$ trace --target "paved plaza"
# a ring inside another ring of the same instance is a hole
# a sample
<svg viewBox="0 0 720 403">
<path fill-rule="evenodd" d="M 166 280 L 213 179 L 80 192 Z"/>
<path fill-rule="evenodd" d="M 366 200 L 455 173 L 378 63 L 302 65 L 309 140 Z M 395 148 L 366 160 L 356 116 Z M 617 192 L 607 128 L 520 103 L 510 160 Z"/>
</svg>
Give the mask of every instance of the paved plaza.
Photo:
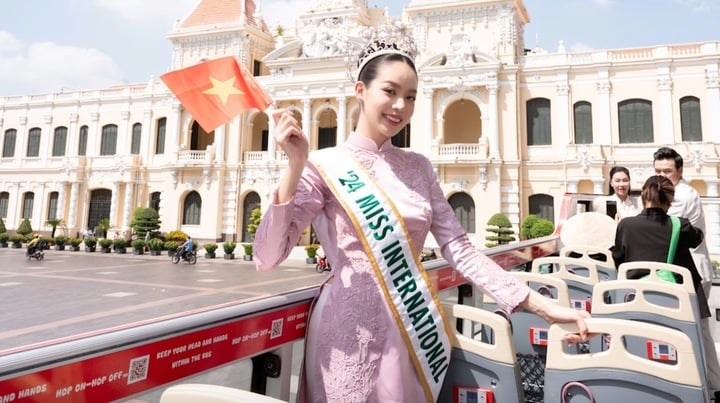
<svg viewBox="0 0 720 403">
<path fill-rule="evenodd" d="M 314 266 L 305 262 L 303 248 L 297 248 L 279 269 L 269 272 L 258 273 L 252 262 L 243 261 L 241 253 L 233 260 L 224 260 L 222 250 L 215 259 L 207 259 L 200 252 L 196 266 L 183 262 L 174 265 L 168 255 L 158 256 L 126 254 L 109 254 L 47 250 L 43 261 L 29 260 L 25 257 L 25 249 L 0 248 L 0 294 L 3 304 L 0 315 L 0 355 L 3 350 L 127 324 L 221 304 L 258 298 L 319 284 L 327 274 L 316 274 Z"/>
</svg>

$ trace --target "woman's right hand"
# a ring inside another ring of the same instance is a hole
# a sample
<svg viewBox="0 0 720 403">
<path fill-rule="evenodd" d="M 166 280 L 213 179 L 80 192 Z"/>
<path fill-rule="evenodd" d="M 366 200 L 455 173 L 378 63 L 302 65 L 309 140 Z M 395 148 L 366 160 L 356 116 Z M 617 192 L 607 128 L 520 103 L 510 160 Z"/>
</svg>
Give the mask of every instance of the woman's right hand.
<svg viewBox="0 0 720 403">
<path fill-rule="evenodd" d="M 275 142 L 281 147 L 288 157 L 289 165 L 290 169 L 298 169 L 302 170 L 308 158 L 309 143 L 292 111 L 285 109 L 277 110 L 273 115 L 276 123 L 274 134 Z"/>
</svg>

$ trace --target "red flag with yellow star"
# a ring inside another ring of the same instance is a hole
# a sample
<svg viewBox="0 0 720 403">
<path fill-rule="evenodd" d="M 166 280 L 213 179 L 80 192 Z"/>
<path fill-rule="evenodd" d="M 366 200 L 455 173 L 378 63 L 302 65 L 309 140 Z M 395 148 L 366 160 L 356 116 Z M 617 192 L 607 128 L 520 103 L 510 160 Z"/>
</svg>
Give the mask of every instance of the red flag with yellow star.
<svg viewBox="0 0 720 403">
<path fill-rule="evenodd" d="M 254 108 L 265 110 L 273 101 L 257 83 L 249 72 L 232 56 L 228 56 L 167 73 L 161 76 L 162 80 L 204 130 L 208 133 L 221 125 L 230 122 L 234 117 L 247 110 Z"/>
</svg>

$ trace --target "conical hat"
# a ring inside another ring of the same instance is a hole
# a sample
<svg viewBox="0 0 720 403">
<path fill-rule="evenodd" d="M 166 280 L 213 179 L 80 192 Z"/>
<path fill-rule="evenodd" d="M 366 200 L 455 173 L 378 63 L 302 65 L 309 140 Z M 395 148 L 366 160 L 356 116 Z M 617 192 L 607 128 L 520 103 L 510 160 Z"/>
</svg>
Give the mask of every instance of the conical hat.
<svg viewBox="0 0 720 403">
<path fill-rule="evenodd" d="M 593 246 L 604 249 L 609 249 L 614 244 L 616 228 L 617 224 L 615 220 L 605 214 L 594 212 L 585 212 L 570 217 L 562 226 L 560 238 L 564 246 L 581 245 Z"/>
</svg>

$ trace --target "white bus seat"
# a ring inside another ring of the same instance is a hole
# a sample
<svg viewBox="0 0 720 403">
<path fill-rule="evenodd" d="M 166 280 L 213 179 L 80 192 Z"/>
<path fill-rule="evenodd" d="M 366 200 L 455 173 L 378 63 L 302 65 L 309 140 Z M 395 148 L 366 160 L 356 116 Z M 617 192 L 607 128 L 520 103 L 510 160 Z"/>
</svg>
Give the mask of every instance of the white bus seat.
<svg viewBox="0 0 720 403">
<path fill-rule="evenodd" d="M 160 397 L 159 403 L 196 403 L 200 402 L 205 403 L 285 403 L 284 401 L 255 393 L 239 389 L 216 385 L 204 384 L 178 384 L 170 387 L 165 390 Z"/>
<path fill-rule="evenodd" d="M 494 336 L 494 343 L 490 344 L 469 337 L 455 331 L 452 336 L 452 357 L 438 401 L 451 403 L 456 400 L 458 391 L 455 387 L 468 387 L 474 390 L 485 389 L 492 392 L 494 401 L 499 402 L 524 402 L 524 397 L 520 381 L 520 375 L 510 335 L 509 323 L 503 318 L 490 312 L 470 306 L 454 304 L 443 304 L 446 314 L 448 318 L 468 320 L 492 329 Z"/>
<path fill-rule="evenodd" d="M 604 214 L 595 212 L 586 212 L 574 215 L 562 224 L 560 231 L 560 239 L 563 245 L 585 245 L 599 248 L 608 249 L 614 245 L 617 222 L 612 218 Z"/>
<path fill-rule="evenodd" d="M 554 324 L 550 327 L 545 378 L 544 403 L 611 402 L 707 402 L 707 395 L 698 371 L 691 342 L 688 336 L 679 331 L 662 326 L 628 320 L 605 318 L 590 318 L 585 321 L 591 333 L 602 333 L 609 334 L 613 340 L 608 350 L 582 355 L 568 354 L 565 350 L 563 337 L 569 333 L 577 333 L 576 324 Z M 624 339 L 629 336 L 636 337 L 649 337 L 674 346 L 677 359 L 672 365 L 647 359 L 628 352 L 623 343 L 614 341 Z"/>
<path fill-rule="evenodd" d="M 531 272 L 556 277 L 562 279 L 567 283 L 572 305 L 578 308 L 584 308 L 589 310 L 592 294 L 592 289 L 595 284 L 599 282 L 598 270 L 596 265 L 588 260 L 576 258 L 552 256 L 533 259 Z M 550 272 L 543 272 L 550 265 Z"/>
<path fill-rule="evenodd" d="M 595 264 L 597 268 L 600 281 L 613 280 L 617 278 L 617 271 L 611 251 L 609 249 L 588 245 L 572 244 L 563 246 L 559 253 L 559 257 L 576 257 L 572 254 L 578 254 L 578 258 L 589 260 Z M 603 259 L 597 259 L 595 258 L 602 255 Z"/>
<path fill-rule="evenodd" d="M 664 326 L 681 331 L 690 338 L 701 377 L 705 385 L 707 380 L 706 371 L 705 348 L 702 335 L 701 324 L 697 309 L 693 309 L 694 303 L 687 292 L 674 284 L 663 281 L 659 282 L 632 280 L 617 280 L 599 283 L 595 286 L 592 307 L 593 317 L 624 319 L 632 320 Z M 627 350 L 636 354 L 647 354 L 647 344 L 638 339 L 627 340 Z M 606 293 L 612 293 L 619 295 L 632 294 L 633 299 L 627 301 L 623 298 L 610 304 L 602 297 Z"/>
</svg>

